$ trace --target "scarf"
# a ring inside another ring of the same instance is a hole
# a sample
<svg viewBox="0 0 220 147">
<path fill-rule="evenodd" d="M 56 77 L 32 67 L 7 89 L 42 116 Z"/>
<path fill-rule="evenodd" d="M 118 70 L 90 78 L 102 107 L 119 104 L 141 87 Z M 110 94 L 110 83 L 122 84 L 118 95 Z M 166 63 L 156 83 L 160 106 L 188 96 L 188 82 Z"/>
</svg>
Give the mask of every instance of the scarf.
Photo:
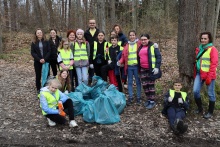
<svg viewBox="0 0 220 147">
<path fill-rule="evenodd" d="M 205 45 L 200 44 L 199 47 L 199 52 L 196 57 L 198 57 L 202 54 L 204 50 L 209 48 L 209 47 L 213 46 L 213 43 L 209 43 Z M 196 63 L 196 68 L 198 73 L 200 70 L 200 58 L 199 58 Z"/>
</svg>

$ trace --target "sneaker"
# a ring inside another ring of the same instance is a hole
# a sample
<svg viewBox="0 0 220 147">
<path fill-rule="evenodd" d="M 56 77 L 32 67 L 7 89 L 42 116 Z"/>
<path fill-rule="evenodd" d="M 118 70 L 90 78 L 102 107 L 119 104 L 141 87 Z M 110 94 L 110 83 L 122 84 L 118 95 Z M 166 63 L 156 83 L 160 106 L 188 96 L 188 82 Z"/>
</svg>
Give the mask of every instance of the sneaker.
<svg viewBox="0 0 220 147">
<path fill-rule="evenodd" d="M 69 124 L 69 127 L 77 127 L 78 125 L 75 120 L 71 120 Z"/>
<path fill-rule="evenodd" d="M 212 117 L 212 113 L 209 112 L 203 116 L 205 119 L 208 119 Z"/>
<path fill-rule="evenodd" d="M 56 125 L 56 123 L 48 118 L 47 117 L 48 123 L 48 125 L 52 127 Z"/>
<path fill-rule="evenodd" d="M 133 99 L 128 99 L 127 104 L 129 106 L 133 103 Z"/>
<path fill-rule="evenodd" d="M 153 101 L 148 102 L 148 105 L 145 107 L 150 110 L 151 109 L 155 107 L 156 103 Z"/>
<path fill-rule="evenodd" d="M 137 103 L 135 104 L 140 105 L 141 105 L 141 100 L 139 99 L 137 99 Z"/>
</svg>

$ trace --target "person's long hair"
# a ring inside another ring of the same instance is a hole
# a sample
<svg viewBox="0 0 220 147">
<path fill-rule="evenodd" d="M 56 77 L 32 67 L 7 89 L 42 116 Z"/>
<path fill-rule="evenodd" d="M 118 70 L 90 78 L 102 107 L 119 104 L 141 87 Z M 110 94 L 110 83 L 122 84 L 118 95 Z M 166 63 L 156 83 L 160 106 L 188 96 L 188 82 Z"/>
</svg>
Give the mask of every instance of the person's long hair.
<svg viewBox="0 0 220 147">
<path fill-rule="evenodd" d="M 63 46 L 64 42 L 68 42 L 69 44 L 68 38 L 62 38 L 59 48 L 60 49 L 64 49 L 64 44 Z M 70 46 L 69 45 L 67 49 L 70 50 Z"/>
<path fill-rule="evenodd" d="M 65 86 L 67 91 L 68 90 L 70 93 L 71 89 L 71 85 L 70 76 L 68 71 L 66 71 L 67 73 L 67 78 L 66 79 L 62 78 L 61 74 L 66 70 L 61 70 L 58 74 L 58 80 L 60 81 L 61 85 L 60 91 L 63 92 L 65 92 Z"/>
<path fill-rule="evenodd" d="M 40 40 L 44 41 L 46 39 L 45 35 L 42 30 L 41 28 L 37 28 L 34 33 L 33 42 L 34 43 L 38 42 L 39 41 L 37 36 L 36 33 L 39 29 L 40 30 L 42 31 L 42 39 Z"/>
</svg>

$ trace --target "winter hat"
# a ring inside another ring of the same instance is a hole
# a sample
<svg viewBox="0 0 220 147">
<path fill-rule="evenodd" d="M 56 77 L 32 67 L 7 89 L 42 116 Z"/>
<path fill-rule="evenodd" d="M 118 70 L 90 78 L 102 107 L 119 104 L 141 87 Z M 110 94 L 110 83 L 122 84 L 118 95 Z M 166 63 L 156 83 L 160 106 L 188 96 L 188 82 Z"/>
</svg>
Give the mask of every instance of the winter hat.
<svg viewBox="0 0 220 147">
<path fill-rule="evenodd" d="M 81 33 L 85 34 L 83 33 L 85 32 L 81 29 L 78 29 L 76 32 L 76 34 Z"/>
</svg>

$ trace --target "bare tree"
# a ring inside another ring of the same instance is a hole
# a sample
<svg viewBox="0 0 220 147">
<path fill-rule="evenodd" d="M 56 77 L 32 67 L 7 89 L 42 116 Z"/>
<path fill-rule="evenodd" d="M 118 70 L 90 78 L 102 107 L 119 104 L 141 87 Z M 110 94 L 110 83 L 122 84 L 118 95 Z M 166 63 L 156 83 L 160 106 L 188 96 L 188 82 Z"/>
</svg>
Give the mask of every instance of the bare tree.
<svg viewBox="0 0 220 147">
<path fill-rule="evenodd" d="M 209 31 L 213 34 L 215 34 L 216 25 L 215 23 L 217 22 L 216 18 L 218 18 L 219 4 L 220 0 L 211 0 L 213 1 L 205 0 L 179 0 L 179 17 L 178 34 L 177 53 L 179 68 L 180 77 L 183 79 L 183 83 L 187 86 L 190 86 L 189 82 L 190 83 L 192 84 L 193 76 L 193 70 L 194 56 L 195 52 L 194 50 L 197 45 L 198 47 L 199 40 L 199 36 L 198 38 L 199 33 L 203 32 L 204 31 Z"/>
<path fill-rule="evenodd" d="M 111 5 L 110 10 L 111 21 L 111 25 L 112 27 L 115 23 L 115 18 L 116 20 L 115 15 L 115 0 L 111 0 L 110 3 L 110 7 Z"/>
<path fill-rule="evenodd" d="M 3 52 L 3 48 L 2 35 L 2 13 L 0 13 L 0 54 L 4 53 Z M 1 7 L 1 2 L 0 4 L 0 9 Z"/>
<path fill-rule="evenodd" d="M 137 28 L 137 2 L 139 1 L 135 0 L 132 0 L 132 27 L 135 31 Z"/>
<path fill-rule="evenodd" d="M 3 1 L 4 5 L 4 16 L 6 24 L 7 25 L 5 26 L 9 28 L 9 15 L 8 2 L 9 1 L 5 0 Z"/>
<path fill-rule="evenodd" d="M 54 15 L 52 7 L 52 1 L 50 0 L 44 0 L 46 6 L 48 10 L 49 24 L 50 27 L 55 27 Z"/>
<path fill-rule="evenodd" d="M 83 28 L 83 18 L 82 11 L 81 0 L 76 0 L 77 11 L 76 9 L 75 13 L 77 14 L 77 18 L 76 16 L 77 20 L 78 24 L 77 22 L 77 28 Z"/>
<path fill-rule="evenodd" d="M 33 7 L 34 13 L 36 17 L 35 23 L 36 25 L 36 27 L 44 27 L 42 16 L 42 13 L 41 12 L 39 0 L 34 0 L 32 1 L 33 3 Z"/>
</svg>

